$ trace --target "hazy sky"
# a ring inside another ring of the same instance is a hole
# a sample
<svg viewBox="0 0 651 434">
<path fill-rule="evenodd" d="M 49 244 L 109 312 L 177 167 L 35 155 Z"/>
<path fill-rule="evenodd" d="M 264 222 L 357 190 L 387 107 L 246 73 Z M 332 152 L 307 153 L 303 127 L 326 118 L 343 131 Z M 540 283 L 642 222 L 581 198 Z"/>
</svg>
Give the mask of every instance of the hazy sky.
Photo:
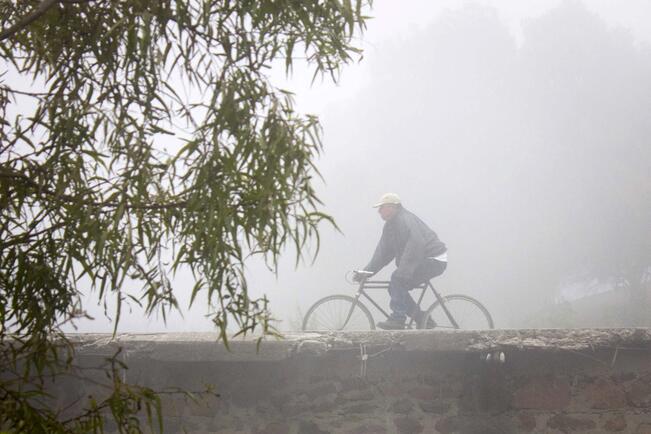
<svg viewBox="0 0 651 434">
<path fill-rule="evenodd" d="M 320 296 L 355 290 L 343 280 L 346 271 L 363 266 L 369 258 L 378 239 L 382 224 L 370 205 L 383 191 L 394 190 L 450 244 L 459 265 L 448 272 L 442 282 L 444 286 L 465 292 L 479 281 L 491 282 L 483 289 L 469 290 L 503 318 L 498 318 L 498 326 L 517 324 L 518 316 L 506 317 L 520 299 L 527 299 L 527 293 L 515 294 L 516 289 L 499 289 L 503 264 L 493 257 L 491 266 L 477 265 L 485 259 L 473 257 L 473 246 L 466 238 L 495 243 L 494 234 L 467 234 L 481 227 L 463 206 L 494 208 L 498 197 L 508 204 L 508 193 L 517 196 L 518 174 L 514 163 L 519 158 L 526 160 L 530 154 L 520 154 L 507 147 L 485 151 L 480 150 L 482 136 L 491 138 L 491 145 L 499 139 L 517 141 L 499 128 L 501 113 L 511 113 L 511 103 L 496 97 L 497 105 L 488 108 L 479 103 L 477 110 L 489 110 L 484 114 L 468 114 L 468 99 L 462 109 L 445 112 L 448 106 L 418 100 L 419 88 L 431 95 L 463 95 L 467 89 L 437 89 L 420 70 L 433 65 L 417 63 L 430 42 L 422 40 L 421 35 L 431 35 L 437 23 L 454 23 L 454 11 L 485 6 L 476 10 L 493 11 L 507 34 L 489 34 L 497 56 L 507 57 L 511 41 L 517 48 L 526 44 L 526 25 L 562 5 L 562 0 L 494 1 L 443 1 L 415 0 L 399 2 L 376 0 L 365 35 L 359 42 L 365 51 L 363 62 L 346 67 L 338 84 L 332 84 L 326 79 L 310 86 L 311 74 L 297 65 L 290 80 L 283 80 L 282 70 L 274 72 L 274 81 L 295 92 L 298 111 L 319 114 L 324 124 L 324 154 L 318 163 L 326 183 L 318 186 L 329 210 L 339 222 L 343 235 L 325 226 L 322 252 L 313 266 L 307 263 L 294 270 L 293 256 L 283 260 L 277 280 L 259 261 L 249 264 L 249 283 L 253 295 L 267 294 L 272 302 L 272 312 L 290 322 L 296 322 L 307 307 Z M 647 1 L 586 0 L 583 4 L 609 26 L 630 34 L 636 45 L 651 44 L 651 7 Z M 200 299 L 198 305 L 181 318 L 173 316 L 166 326 L 156 318 L 147 319 L 137 310 L 121 318 L 120 331 L 140 332 L 163 331 L 203 331 L 212 329 Z M 412 143 L 413 159 L 426 155 L 428 164 L 415 164 L 416 172 L 405 171 L 391 177 L 391 165 L 404 160 L 398 150 L 402 143 Z M 433 129 L 431 149 L 416 142 L 427 141 L 428 129 L 407 128 L 413 115 L 423 115 L 421 126 L 432 120 L 448 119 L 457 129 L 424 125 Z M 102 309 L 87 302 L 86 307 L 98 320 L 79 322 L 79 331 L 111 331 L 111 325 L 103 318 Z M 186 306 L 191 285 L 189 276 L 179 275 L 174 282 L 182 306 Z M 495 226 L 498 233 L 510 224 L 508 219 L 499 219 L 499 213 L 480 210 L 482 221 Z M 484 82 L 500 87 L 481 71 L 473 93 L 494 92 L 496 88 L 482 87 Z M 517 255 L 517 238 L 500 245 L 498 256 Z M 508 271 L 512 286 L 528 271 L 520 264 L 519 268 Z M 494 156 L 497 151 L 512 159 L 512 167 L 505 171 Z M 463 116 L 483 121 L 466 126 L 470 131 L 460 131 Z M 458 140 L 453 150 L 436 143 L 447 139 Z M 508 297 L 514 304 L 495 305 L 494 298 Z M 407 101 L 415 107 L 393 106 L 390 101 Z M 383 130 L 377 126 L 390 121 L 395 123 L 395 128 Z M 416 81 L 404 87 L 405 73 Z M 413 75 L 404 63 L 414 59 Z M 443 57 L 447 52 L 445 46 L 436 48 Z M 430 168 L 437 171 L 437 175 L 422 174 Z M 454 30 L 441 29 L 439 34 L 445 42 L 445 32 Z M 394 81 L 385 78 L 392 74 L 402 78 Z M 491 269 L 500 270 L 495 276 L 487 276 Z M 445 70 L 445 60 L 441 56 L 440 70 Z M 454 50 L 463 47 L 463 41 L 457 41 Z M 435 180 L 439 185 L 422 185 Z M 562 228 L 562 218 L 558 216 L 558 227 Z M 396 53 L 394 66 L 390 53 Z M 431 109 L 433 118 L 424 116 Z M 523 140 L 523 133 L 518 133 L 517 140 Z M 471 192 L 464 198 L 465 187 Z M 479 22 L 492 22 L 480 17 Z"/>
<path fill-rule="evenodd" d="M 338 84 L 334 85 L 328 80 L 311 85 L 311 73 L 296 68 L 293 75 L 287 84 L 296 94 L 297 107 L 303 111 L 321 113 L 328 107 L 355 97 L 374 72 L 369 67 L 369 60 L 373 59 L 389 44 L 395 44 L 405 40 L 434 21 L 443 11 L 458 9 L 470 4 L 484 5 L 494 8 L 500 19 L 520 44 L 523 38 L 522 27 L 528 20 L 538 17 L 559 5 L 563 0 L 477 0 L 473 1 L 443 0 L 434 2 L 427 0 L 413 0 L 398 2 L 386 1 L 375 1 L 370 20 L 362 42 L 365 60 L 358 64 L 349 65 L 345 70 Z M 651 17 L 651 3 L 644 0 L 628 0 L 624 2 L 612 0 L 586 0 L 583 4 L 590 10 L 598 14 L 609 26 L 620 27 L 631 33 L 637 41 L 651 43 L 651 27 L 648 22 Z M 278 69 L 276 81 L 282 82 L 284 70 Z"/>
</svg>

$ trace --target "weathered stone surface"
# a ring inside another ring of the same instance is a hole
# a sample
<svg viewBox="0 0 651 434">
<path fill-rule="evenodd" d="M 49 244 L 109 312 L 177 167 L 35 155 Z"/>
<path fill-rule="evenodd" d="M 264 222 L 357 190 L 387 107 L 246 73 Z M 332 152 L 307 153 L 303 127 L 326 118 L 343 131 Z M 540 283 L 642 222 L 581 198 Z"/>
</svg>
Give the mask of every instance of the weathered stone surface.
<svg viewBox="0 0 651 434">
<path fill-rule="evenodd" d="M 628 392 L 627 395 L 629 401 L 633 406 L 642 408 L 651 407 L 651 379 L 649 376 L 645 376 L 638 379 L 632 383 Z"/>
<path fill-rule="evenodd" d="M 505 378 L 501 375 L 495 375 L 493 372 L 484 372 L 474 377 L 468 377 L 464 382 L 464 389 L 459 401 L 459 407 L 462 412 L 484 412 L 496 414 L 504 412 L 511 406 L 512 394 L 506 383 Z"/>
<path fill-rule="evenodd" d="M 80 357 L 88 357 L 94 367 L 103 359 L 102 353 L 122 344 L 129 366 L 128 379 L 159 390 L 176 387 L 200 390 L 209 383 L 221 397 L 197 405 L 186 399 L 174 400 L 175 395 L 166 395 L 165 432 L 226 434 L 325 433 L 361 434 L 418 433 L 467 434 L 612 433 L 651 434 L 651 352 L 638 350 L 648 346 L 648 331 L 620 330 L 542 331 L 439 332 L 313 333 L 289 336 L 288 341 L 263 341 L 260 353 L 255 353 L 255 340 L 236 341 L 230 354 L 223 353 L 211 334 L 184 343 L 181 335 L 121 335 L 117 341 L 94 341 L 80 346 Z M 488 364 L 476 354 L 488 348 L 507 351 L 507 364 Z M 369 360 L 366 376 L 360 377 L 359 343 L 365 343 L 369 353 L 388 350 Z M 68 395 L 83 397 L 97 389 L 91 383 Z M 613 349 L 604 347 L 615 342 L 619 348 L 616 364 L 612 367 Z M 594 345 L 588 349 L 576 349 L 589 342 Z"/>
<path fill-rule="evenodd" d="M 399 434 L 417 434 L 422 432 L 424 428 L 420 421 L 416 418 L 407 416 L 394 417 L 393 421 Z"/>
<path fill-rule="evenodd" d="M 403 414 L 407 414 L 411 412 L 414 408 L 414 404 L 410 400 L 406 399 L 400 399 L 395 401 L 390 405 L 388 410 L 393 413 Z"/>
<path fill-rule="evenodd" d="M 580 350 L 626 346 L 651 347 L 651 329 L 533 329 L 526 330 L 451 331 L 411 330 L 399 331 L 286 333 L 284 340 L 264 339 L 258 344 L 259 337 L 253 336 L 231 340 L 229 350 L 218 341 L 218 333 L 171 333 L 149 334 L 121 334 L 114 337 L 110 334 L 71 334 L 70 338 L 76 343 L 80 354 L 106 356 L 113 355 L 118 347 L 122 347 L 126 353 L 140 357 L 146 355 L 153 360 L 181 361 L 218 360 L 228 361 L 251 360 L 281 360 L 295 355 L 318 356 L 334 349 L 344 349 L 359 350 L 360 343 L 373 347 L 405 351 L 460 352 L 482 352 L 498 349 L 535 350 L 539 351 Z"/>
<path fill-rule="evenodd" d="M 314 422 L 309 420 L 304 420 L 299 423 L 297 434 L 328 434 L 331 432 L 322 428 Z"/>
<path fill-rule="evenodd" d="M 231 415 L 227 415 L 223 416 L 221 415 L 213 418 L 212 419 L 208 426 L 208 431 L 213 431 L 218 432 L 228 430 L 233 430 L 231 431 L 239 430 L 244 428 L 244 424 L 240 418 L 236 416 Z M 165 426 L 165 432 L 174 432 L 169 430 L 167 426 Z M 256 425 L 253 423 L 251 423 L 247 426 L 253 427 Z"/>
<path fill-rule="evenodd" d="M 309 390 L 305 391 L 309 399 L 313 400 L 321 396 L 328 395 L 326 394 L 334 393 L 338 391 L 338 383 L 333 381 L 328 382 L 320 382 L 311 386 Z"/>
<path fill-rule="evenodd" d="M 443 414 L 449 411 L 452 404 L 448 401 L 438 400 L 439 399 L 432 401 L 423 401 L 418 403 L 419 408 L 426 413 L 439 414 Z"/>
<path fill-rule="evenodd" d="M 227 410 L 228 405 L 221 397 L 211 395 L 197 397 L 197 400 L 186 399 L 184 404 L 188 409 L 188 413 L 193 416 L 212 417 L 219 413 Z"/>
<path fill-rule="evenodd" d="M 311 402 L 311 411 L 318 413 L 323 413 L 328 412 L 334 410 L 337 406 L 337 394 L 331 393 L 326 395 L 320 396 Z"/>
<path fill-rule="evenodd" d="M 535 377 L 527 380 L 523 386 L 516 390 L 513 396 L 513 407 L 523 409 L 538 409 L 547 410 L 562 409 L 567 407 L 570 401 L 570 386 L 568 381 L 549 376 L 544 377 Z"/>
<path fill-rule="evenodd" d="M 365 390 L 371 387 L 368 381 L 362 378 L 358 377 L 352 377 L 354 378 L 349 378 L 344 381 L 339 381 L 339 386 L 340 391 L 345 392 L 353 390 Z"/>
<path fill-rule="evenodd" d="M 166 415 L 173 416 L 181 416 L 183 413 L 187 405 L 186 400 L 182 397 L 172 395 L 162 396 L 161 402 L 161 406 L 162 410 Z"/>
<path fill-rule="evenodd" d="M 461 424 L 460 419 L 456 416 L 446 417 L 442 418 L 436 422 L 435 426 L 436 430 L 443 434 L 453 433 L 454 432 L 458 432 Z"/>
<path fill-rule="evenodd" d="M 290 403 L 284 404 L 281 408 L 281 412 L 285 415 L 291 417 L 296 416 L 311 410 L 309 404 L 304 402 L 302 403 Z"/>
<path fill-rule="evenodd" d="M 559 414 L 554 416 L 547 421 L 547 426 L 553 429 L 557 429 L 564 433 L 589 430 L 596 428 L 596 423 L 591 419 L 585 417 L 573 416 L 563 414 Z"/>
<path fill-rule="evenodd" d="M 180 432 L 184 427 L 183 421 L 182 418 L 178 417 L 166 417 L 165 420 L 165 429 L 170 432 Z"/>
<path fill-rule="evenodd" d="M 376 404 L 368 403 L 359 403 L 361 404 L 356 404 L 345 407 L 341 410 L 344 415 L 350 413 L 369 413 L 373 412 L 379 408 Z"/>
<path fill-rule="evenodd" d="M 533 431 L 536 427 L 536 420 L 535 416 L 529 413 L 520 413 L 518 416 L 518 430 L 521 432 L 529 432 Z"/>
<path fill-rule="evenodd" d="M 368 423 L 370 424 L 365 424 L 354 428 L 348 431 L 347 434 L 388 434 L 387 428 L 382 425 L 374 423 Z"/>
<path fill-rule="evenodd" d="M 626 394 L 622 386 L 615 384 L 610 379 L 600 378 L 593 383 L 588 385 L 584 391 L 585 397 L 591 408 L 598 409 L 618 409 L 626 406 Z"/>
<path fill-rule="evenodd" d="M 286 434 L 290 432 L 290 427 L 287 423 L 283 422 L 272 422 L 257 430 L 253 433 L 258 434 Z"/>
<path fill-rule="evenodd" d="M 620 414 L 619 415 L 609 416 L 606 420 L 604 424 L 604 430 L 610 432 L 618 432 L 623 431 L 628 427 L 625 417 Z"/>
<path fill-rule="evenodd" d="M 428 386 L 419 386 L 408 391 L 409 396 L 415 399 L 419 400 L 423 400 L 430 401 L 435 399 L 439 396 L 439 392 L 436 388 Z"/>
<path fill-rule="evenodd" d="M 514 433 L 512 426 L 505 418 L 479 415 L 474 417 L 464 416 L 453 416 L 442 418 L 435 424 L 435 428 L 439 433 L 444 434 L 460 433 L 465 434 L 510 434 Z"/>
<path fill-rule="evenodd" d="M 370 401 L 375 398 L 375 394 L 370 390 L 351 390 L 340 395 L 339 398 L 340 401 Z"/>
<path fill-rule="evenodd" d="M 383 394 L 394 397 L 404 396 L 410 388 L 406 385 L 404 381 L 391 381 L 382 385 L 380 389 L 381 389 Z"/>
</svg>

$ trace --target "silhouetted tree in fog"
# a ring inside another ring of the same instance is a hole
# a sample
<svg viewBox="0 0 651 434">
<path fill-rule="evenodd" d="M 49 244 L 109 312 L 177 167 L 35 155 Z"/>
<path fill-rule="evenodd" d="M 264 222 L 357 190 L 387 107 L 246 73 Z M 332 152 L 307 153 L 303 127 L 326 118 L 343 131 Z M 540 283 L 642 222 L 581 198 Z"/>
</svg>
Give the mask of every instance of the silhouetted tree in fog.
<svg viewBox="0 0 651 434">
<path fill-rule="evenodd" d="M 588 12 L 581 3 L 568 2 L 528 26 L 520 59 L 524 87 L 522 108 L 528 130 L 538 132 L 529 145 L 540 154 L 532 174 L 531 203 L 527 206 L 531 213 L 551 216 L 543 230 L 548 241 L 544 254 L 551 259 L 549 273 L 557 277 L 579 272 L 594 277 L 622 276 L 627 279 L 632 291 L 633 306 L 640 309 L 633 324 L 639 324 L 644 306 L 643 270 L 650 265 L 651 207 L 649 184 L 651 173 L 651 148 L 647 142 L 651 128 L 648 119 L 651 108 L 651 58 L 648 48 L 637 48 L 632 38 L 623 31 L 609 28 L 596 16 Z"/>
<path fill-rule="evenodd" d="M 431 220 L 450 248 L 450 268 L 443 280 L 443 287 L 471 292 L 489 305 L 498 320 L 498 326 L 527 326 L 526 317 L 554 299 L 561 281 L 578 273 L 597 278 L 626 273 L 635 290 L 641 272 L 649 263 L 649 237 L 651 233 L 651 148 L 647 138 L 651 136 L 651 51 L 622 30 L 610 28 L 578 2 L 570 1 L 525 25 L 523 43 L 519 48 L 493 9 L 473 5 L 445 13 L 411 40 L 393 42 L 393 48 L 381 51 L 372 67 L 378 74 L 349 111 L 328 118 L 329 134 L 325 139 L 351 145 L 352 163 L 340 160 L 335 173 L 323 173 L 338 204 L 349 194 L 351 202 L 332 210 L 348 238 L 365 241 L 366 222 L 371 217 L 358 197 L 373 198 L 384 190 L 397 190 L 410 208 Z M 357 245 L 353 254 L 340 256 L 342 268 L 367 254 Z M 351 196 L 348 185 L 351 178 L 364 180 Z"/>
</svg>

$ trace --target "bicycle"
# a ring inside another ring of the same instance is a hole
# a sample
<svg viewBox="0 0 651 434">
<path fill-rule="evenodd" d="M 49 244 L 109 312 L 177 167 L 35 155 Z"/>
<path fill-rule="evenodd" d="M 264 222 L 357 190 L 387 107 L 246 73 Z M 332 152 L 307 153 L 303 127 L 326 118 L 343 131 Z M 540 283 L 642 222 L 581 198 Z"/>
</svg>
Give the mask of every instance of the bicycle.
<svg viewBox="0 0 651 434">
<path fill-rule="evenodd" d="M 363 296 L 382 314 L 388 319 L 389 315 L 365 290 L 369 289 L 388 289 L 390 281 L 376 281 L 368 280 L 371 273 L 357 271 L 362 277 L 357 291 L 354 296 L 338 294 L 325 297 L 319 300 L 310 307 L 303 320 L 302 330 L 323 331 L 350 330 L 375 330 L 376 324 L 371 313 L 359 298 Z M 480 302 L 473 298 L 462 294 L 457 294 L 442 296 L 434 287 L 430 280 L 413 289 L 422 289 L 417 302 L 419 309 L 427 290 L 431 289 L 435 300 L 417 325 L 411 318 L 405 328 L 413 328 L 424 329 L 430 316 L 438 328 L 445 329 L 494 329 L 493 319 L 488 311 Z"/>
</svg>

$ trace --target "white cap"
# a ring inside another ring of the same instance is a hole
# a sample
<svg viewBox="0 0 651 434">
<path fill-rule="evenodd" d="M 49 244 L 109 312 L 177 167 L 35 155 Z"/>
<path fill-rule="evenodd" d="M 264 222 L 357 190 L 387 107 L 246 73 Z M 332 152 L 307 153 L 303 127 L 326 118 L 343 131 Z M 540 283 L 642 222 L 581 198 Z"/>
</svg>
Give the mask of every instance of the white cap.
<svg viewBox="0 0 651 434">
<path fill-rule="evenodd" d="M 393 193 L 386 193 L 380 197 L 379 202 L 372 206 L 375 208 L 379 207 L 383 205 L 397 205 L 401 204 L 401 202 L 400 198 L 397 194 Z"/>
</svg>

